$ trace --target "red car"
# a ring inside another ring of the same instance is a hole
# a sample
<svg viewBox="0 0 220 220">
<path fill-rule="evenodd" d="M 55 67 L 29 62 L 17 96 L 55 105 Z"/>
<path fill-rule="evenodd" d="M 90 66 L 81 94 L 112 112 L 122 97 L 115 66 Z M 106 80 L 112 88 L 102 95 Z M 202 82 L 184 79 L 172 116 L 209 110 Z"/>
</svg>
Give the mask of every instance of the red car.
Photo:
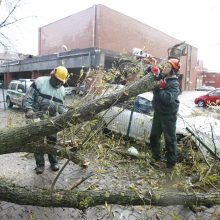
<svg viewBox="0 0 220 220">
<path fill-rule="evenodd" d="M 209 92 L 205 95 L 203 95 L 195 99 L 195 104 L 198 104 L 199 107 L 212 106 L 216 106 L 220 105 L 220 89 L 217 89 Z"/>
</svg>

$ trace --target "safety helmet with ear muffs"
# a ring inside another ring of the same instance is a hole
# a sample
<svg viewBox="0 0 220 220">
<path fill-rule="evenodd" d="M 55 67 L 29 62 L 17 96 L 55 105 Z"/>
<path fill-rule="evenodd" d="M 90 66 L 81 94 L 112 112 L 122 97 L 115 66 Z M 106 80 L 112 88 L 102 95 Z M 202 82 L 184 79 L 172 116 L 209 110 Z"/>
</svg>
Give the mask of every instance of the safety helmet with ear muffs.
<svg viewBox="0 0 220 220">
<path fill-rule="evenodd" d="M 169 59 L 167 62 L 171 64 L 173 69 L 174 69 L 175 73 L 177 73 L 179 71 L 180 67 L 180 61 L 177 59 Z"/>
</svg>

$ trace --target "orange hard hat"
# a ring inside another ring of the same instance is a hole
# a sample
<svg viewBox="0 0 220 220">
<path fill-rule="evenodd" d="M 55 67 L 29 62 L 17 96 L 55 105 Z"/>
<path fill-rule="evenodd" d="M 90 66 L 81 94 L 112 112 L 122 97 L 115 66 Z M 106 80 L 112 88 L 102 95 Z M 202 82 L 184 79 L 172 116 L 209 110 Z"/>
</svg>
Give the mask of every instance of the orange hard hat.
<svg viewBox="0 0 220 220">
<path fill-rule="evenodd" d="M 178 59 L 172 58 L 174 59 L 169 59 L 167 62 L 171 64 L 173 68 L 177 71 L 180 69 L 180 61 Z"/>
</svg>

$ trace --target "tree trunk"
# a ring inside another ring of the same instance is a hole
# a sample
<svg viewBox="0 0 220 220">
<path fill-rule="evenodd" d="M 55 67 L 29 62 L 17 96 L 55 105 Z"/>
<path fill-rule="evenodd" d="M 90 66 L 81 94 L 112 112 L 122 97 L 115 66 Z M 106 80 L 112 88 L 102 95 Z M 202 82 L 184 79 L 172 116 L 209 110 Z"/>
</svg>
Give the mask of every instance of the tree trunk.
<svg viewBox="0 0 220 220">
<path fill-rule="evenodd" d="M 124 89 L 119 91 L 119 92 L 104 96 L 86 103 L 82 103 L 82 105 L 73 109 L 62 115 L 52 118 L 24 126 L 17 128 L 7 129 L 3 131 L 0 131 L 0 154 L 11 153 L 10 147 L 16 146 L 17 148 L 21 148 L 28 143 L 33 142 L 39 140 L 40 137 L 50 135 L 62 130 L 70 126 L 70 124 L 76 124 L 85 121 L 91 120 L 95 115 L 108 108 L 116 104 L 127 100 L 132 97 L 136 96 L 141 93 L 149 91 L 156 87 L 159 83 L 152 78 L 154 77 L 149 74 L 139 81 Z"/>
<path fill-rule="evenodd" d="M 198 193 L 172 192 L 164 191 L 151 191 L 143 192 L 139 194 L 133 190 L 121 191 L 82 191 L 60 190 L 55 190 L 35 188 L 30 188 L 22 187 L 0 180 L 0 200 L 14 203 L 22 205 L 35 205 L 45 207 L 68 207 L 80 209 L 84 209 L 90 207 L 100 205 L 104 205 L 106 201 L 107 204 L 130 205 L 153 205 L 158 206 L 181 205 L 185 205 L 190 206 L 194 205 L 201 206 L 201 205 L 209 207 L 220 204 L 220 193 L 210 194 L 205 195 Z"/>
</svg>

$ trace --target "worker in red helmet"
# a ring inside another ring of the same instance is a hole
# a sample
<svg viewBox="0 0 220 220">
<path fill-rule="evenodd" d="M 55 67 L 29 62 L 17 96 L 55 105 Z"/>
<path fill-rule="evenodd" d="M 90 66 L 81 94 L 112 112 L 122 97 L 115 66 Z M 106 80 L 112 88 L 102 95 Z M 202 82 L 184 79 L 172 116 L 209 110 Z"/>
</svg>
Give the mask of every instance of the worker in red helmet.
<svg viewBox="0 0 220 220">
<path fill-rule="evenodd" d="M 164 65 L 162 71 L 160 75 L 160 83 L 159 87 L 153 90 L 153 94 L 154 94 L 152 103 L 154 108 L 154 115 L 153 119 L 151 132 L 150 137 L 150 144 L 152 155 L 152 161 L 149 163 L 152 165 L 159 168 L 162 164 L 160 162 L 162 158 L 161 153 L 161 148 L 160 144 L 162 132 L 165 140 L 165 146 L 166 152 L 165 156 L 166 160 L 166 170 L 171 171 L 174 167 L 176 163 L 176 149 L 177 145 L 176 134 L 176 126 L 177 114 L 179 107 L 179 101 L 178 97 L 180 93 L 179 84 L 177 74 L 180 68 L 180 64 L 178 59 L 169 59 Z M 155 71 L 154 75 L 158 73 Z"/>
</svg>

